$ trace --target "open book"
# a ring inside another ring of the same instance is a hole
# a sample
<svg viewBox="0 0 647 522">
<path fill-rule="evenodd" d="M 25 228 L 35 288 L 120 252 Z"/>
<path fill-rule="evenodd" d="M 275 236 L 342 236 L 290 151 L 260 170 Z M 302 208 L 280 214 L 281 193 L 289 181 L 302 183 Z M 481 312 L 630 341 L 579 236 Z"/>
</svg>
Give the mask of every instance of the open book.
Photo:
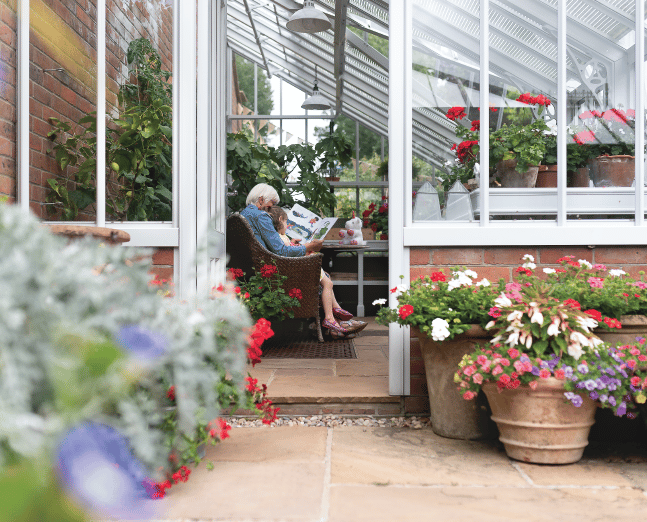
<svg viewBox="0 0 647 522">
<path fill-rule="evenodd" d="M 338 219 L 334 217 L 326 218 L 321 218 L 309 210 L 295 203 L 293 208 L 287 212 L 287 230 L 286 235 L 293 239 L 301 239 L 303 244 L 313 239 L 323 239 Z"/>
</svg>

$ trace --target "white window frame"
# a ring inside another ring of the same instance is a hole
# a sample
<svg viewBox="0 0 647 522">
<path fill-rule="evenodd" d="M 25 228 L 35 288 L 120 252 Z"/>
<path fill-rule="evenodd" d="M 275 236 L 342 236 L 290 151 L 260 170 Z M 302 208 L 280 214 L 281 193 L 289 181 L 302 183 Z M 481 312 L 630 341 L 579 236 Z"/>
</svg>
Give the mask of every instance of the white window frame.
<svg viewBox="0 0 647 522">
<path fill-rule="evenodd" d="M 409 252 L 411 247 L 462 246 L 613 245 L 647 244 L 647 230 L 644 219 L 645 205 L 643 191 L 635 190 L 635 219 L 630 221 L 567 221 L 566 216 L 566 122 L 566 103 L 558 103 L 558 148 L 559 182 L 557 190 L 557 220 L 553 222 L 532 221 L 502 222 L 489 220 L 489 182 L 488 133 L 480 133 L 481 192 L 479 221 L 474 223 L 447 222 L 411 223 L 412 196 L 411 191 L 411 160 L 413 147 L 411 128 L 412 85 L 411 80 L 412 60 L 411 45 L 413 0 L 390 4 L 389 17 L 390 46 L 389 53 L 389 145 L 391 172 L 403 174 L 390 176 L 389 183 L 390 226 L 389 243 L 389 284 L 391 288 L 399 284 L 409 285 Z M 391 324 L 389 338 L 389 380 L 390 394 L 409 394 L 409 330 Z M 558 2 L 558 100 L 566 99 L 566 2 Z M 480 0 L 480 85 L 489 85 L 489 0 Z M 637 38 L 635 49 L 634 91 L 636 100 L 636 115 L 644 115 L 645 95 L 644 39 Z M 636 187 L 644 187 L 644 117 L 636 117 Z M 638 1 L 636 5 L 636 34 L 643 35 L 645 28 L 645 5 Z M 481 111 L 481 128 L 488 128 L 489 111 Z M 488 107 L 488 90 L 481 90 L 481 107 Z M 391 294 L 389 306 L 397 306 L 395 297 Z"/>
</svg>

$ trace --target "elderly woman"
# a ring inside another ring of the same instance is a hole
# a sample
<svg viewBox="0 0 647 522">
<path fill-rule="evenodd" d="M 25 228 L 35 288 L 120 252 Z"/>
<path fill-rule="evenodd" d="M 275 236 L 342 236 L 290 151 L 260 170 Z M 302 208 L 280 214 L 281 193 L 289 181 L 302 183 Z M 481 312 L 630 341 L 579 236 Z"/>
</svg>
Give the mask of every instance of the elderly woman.
<svg viewBox="0 0 647 522">
<path fill-rule="evenodd" d="M 246 200 L 247 206 L 240 213 L 250 224 L 258 241 L 270 251 L 282 256 L 289 257 L 303 256 L 310 252 L 316 252 L 320 250 L 324 240 L 313 240 L 305 245 L 291 246 L 285 244 L 275 229 L 271 218 L 266 210 L 279 203 L 279 196 L 275 189 L 267 184 L 257 184 L 250 191 Z"/>
<path fill-rule="evenodd" d="M 323 240 L 313 240 L 303 245 L 294 245 L 286 244 L 275 227 L 272 217 L 268 212 L 273 206 L 278 204 L 279 198 L 278 194 L 274 188 L 266 184 L 258 184 L 251 189 L 246 200 L 247 206 L 240 213 L 250 224 L 258 241 L 271 251 L 279 255 L 291 257 L 303 256 L 311 252 L 318 252 L 323 244 Z M 329 277 L 323 277 L 322 282 L 322 302 L 325 316 L 322 326 L 329 329 L 332 335 L 338 337 L 344 337 L 360 329 L 360 325 L 354 325 L 352 330 L 339 324 L 336 319 L 345 320 L 352 319 L 353 315 L 339 307 L 334 298 L 332 287 L 332 282 Z"/>
</svg>

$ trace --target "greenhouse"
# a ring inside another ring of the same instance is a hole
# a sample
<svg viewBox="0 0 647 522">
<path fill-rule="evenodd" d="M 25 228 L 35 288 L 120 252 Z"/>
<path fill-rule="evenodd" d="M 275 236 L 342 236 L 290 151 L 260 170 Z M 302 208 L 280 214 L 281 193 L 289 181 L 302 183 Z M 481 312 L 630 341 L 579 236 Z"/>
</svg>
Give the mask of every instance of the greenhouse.
<svg viewBox="0 0 647 522">
<path fill-rule="evenodd" d="M 647 268 L 647 226 L 645 222 L 645 39 L 645 3 L 628 0 L 398 0 L 1 0 L 0 5 L 1 144 L 0 196 L 52 227 L 95 227 L 128 233 L 119 248 L 152 248 L 152 271 L 159 280 L 172 281 L 176 295 L 185 300 L 206 296 L 211 288 L 226 281 L 229 252 L 228 219 L 246 206 L 245 196 L 255 183 L 267 182 L 279 191 L 283 208 L 301 204 L 321 217 L 337 217 L 323 268 L 330 271 L 340 303 L 359 318 L 377 316 L 381 300 L 396 308 L 399 288 L 408 288 L 412 281 L 460 267 L 475 271 L 490 282 L 515 279 L 524 260 L 552 270 L 567 255 L 621 270 L 639 280 Z M 390 324 L 388 338 L 388 395 L 401 398 L 404 412 L 415 413 L 427 409 L 421 352 L 408 327 Z M 349 253 L 335 246 L 345 222 L 361 218 L 365 248 Z"/>
</svg>

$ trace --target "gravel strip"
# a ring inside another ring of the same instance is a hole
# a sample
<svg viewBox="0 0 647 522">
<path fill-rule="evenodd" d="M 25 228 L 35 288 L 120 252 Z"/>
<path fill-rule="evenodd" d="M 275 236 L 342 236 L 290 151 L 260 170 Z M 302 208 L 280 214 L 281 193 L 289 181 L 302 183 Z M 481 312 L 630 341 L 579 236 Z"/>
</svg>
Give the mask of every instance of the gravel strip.
<svg viewBox="0 0 647 522">
<path fill-rule="evenodd" d="M 342 426 L 385 427 L 390 427 L 419 429 L 430 426 L 430 419 L 423 417 L 395 417 L 387 418 L 383 417 L 361 416 L 342 416 L 330 415 L 296 416 L 280 416 L 276 421 L 269 425 L 261 423 L 262 421 L 254 418 L 236 417 L 236 416 L 225 418 L 233 428 L 271 428 L 279 426 L 335 427 Z"/>
</svg>

